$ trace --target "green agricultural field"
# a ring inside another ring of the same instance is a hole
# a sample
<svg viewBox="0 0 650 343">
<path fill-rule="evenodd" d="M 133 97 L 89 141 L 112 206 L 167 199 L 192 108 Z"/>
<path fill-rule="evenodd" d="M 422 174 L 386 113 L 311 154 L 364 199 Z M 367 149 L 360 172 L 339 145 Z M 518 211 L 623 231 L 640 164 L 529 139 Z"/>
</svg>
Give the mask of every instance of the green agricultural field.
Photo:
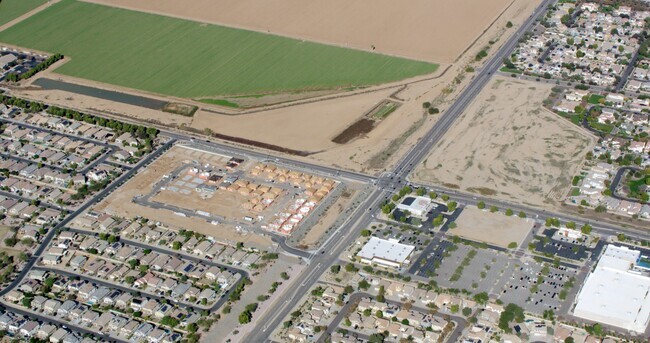
<svg viewBox="0 0 650 343">
<path fill-rule="evenodd" d="M 45 3 L 48 0 L 0 0 L 0 26 L 5 24 L 10 21 L 20 16 Z"/>
<path fill-rule="evenodd" d="M 435 64 L 381 55 L 248 31 L 198 23 L 191 21 L 69 0 L 65 0 L 0 33 L 0 42 L 66 55 L 73 59 L 57 70 L 61 74 L 163 94 L 187 98 L 212 97 L 220 95 L 245 94 L 318 89 L 379 84 L 433 72 L 438 68 Z"/>
</svg>

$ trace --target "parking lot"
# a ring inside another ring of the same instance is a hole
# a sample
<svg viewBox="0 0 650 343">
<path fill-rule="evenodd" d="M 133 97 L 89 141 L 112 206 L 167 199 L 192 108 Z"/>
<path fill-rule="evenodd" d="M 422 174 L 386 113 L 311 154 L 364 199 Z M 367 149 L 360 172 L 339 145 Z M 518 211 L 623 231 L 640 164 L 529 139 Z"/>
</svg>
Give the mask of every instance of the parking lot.
<svg viewBox="0 0 650 343">
<path fill-rule="evenodd" d="M 498 286 L 497 296 L 505 303 L 515 303 L 523 307 L 528 311 L 535 313 L 542 313 L 546 310 L 558 311 L 561 302 L 560 295 L 564 285 L 570 278 L 576 276 L 577 271 L 563 266 L 558 267 L 548 266 L 544 271 L 542 265 L 536 262 L 532 261 L 521 264 L 515 264 L 508 272 L 510 277 L 503 277 Z M 542 275 L 543 270 L 546 274 Z"/>
<path fill-rule="evenodd" d="M 435 279 L 440 286 L 448 288 L 465 289 L 471 292 L 485 291 L 489 291 L 493 289 L 497 282 L 508 269 L 509 259 L 506 254 L 497 252 L 490 249 L 479 249 L 458 243 L 456 250 L 449 252 L 449 247 L 447 257 L 443 258 L 439 268 L 437 270 Z M 464 260 L 470 262 L 465 266 L 462 265 Z M 475 250 L 475 254 L 470 252 Z"/>
<path fill-rule="evenodd" d="M 536 237 L 535 246 L 535 251 L 548 256 L 556 256 L 562 258 L 578 261 L 585 259 L 589 256 L 586 247 L 582 244 L 576 244 L 566 241 L 560 241 L 552 239 L 553 235 L 558 230 L 544 230 L 544 237 Z"/>
<path fill-rule="evenodd" d="M 379 224 L 383 226 L 377 228 L 375 232 L 375 236 L 379 238 L 386 239 L 397 239 L 401 243 L 415 246 L 416 251 L 420 251 L 426 247 L 431 241 L 433 239 L 432 236 L 422 233 L 418 230 L 404 229 L 393 225 Z"/>
</svg>

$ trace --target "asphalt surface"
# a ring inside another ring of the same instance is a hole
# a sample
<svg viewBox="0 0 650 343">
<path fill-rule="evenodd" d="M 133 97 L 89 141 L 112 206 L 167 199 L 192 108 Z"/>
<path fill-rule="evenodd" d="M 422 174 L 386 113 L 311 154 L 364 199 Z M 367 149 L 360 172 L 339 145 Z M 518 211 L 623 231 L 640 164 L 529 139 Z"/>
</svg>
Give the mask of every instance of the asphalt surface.
<svg viewBox="0 0 650 343">
<path fill-rule="evenodd" d="M 364 183 L 371 183 L 377 186 L 367 198 L 329 238 L 317 252 L 305 252 L 291 247 L 281 238 L 273 239 L 283 250 L 302 257 L 309 262 L 298 281 L 286 290 L 284 295 L 257 321 L 255 329 L 243 339 L 248 342 L 266 342 L 274 329 L 278 327 L 299 301 L 338 258 L 341 253 L 358 237 L 360 230 L 368 226 L 374 219 L 372 215 L 382 201 L 407 183 L 407 177 L 446 133 L 498 70 L 504 57 L 508 57 L 516 47 L 520 37 L 531 28 L 535 21 L 554 0 L 544 0 L 524 23 L 485 64 L 477 72 L 469 85 L 429 131 L 405 154 L 392 171 L 377 178 L 360 173 L 347 171 L 271 155 L 241 147 L 194 139 L 188 135 L 165 131 L 164 135 L 173 139 L 122 175 L 114 182 L 58 224 L 55 228 L 62 228 L 71 220 L 93 204 L 101 200 L 172 146 L 177 139 L 186 146 L 227 155 L 259 159 L 294 169 L 303 170 Z M 556 217 L 563 221 L 574 221 L 578 223 L 590 223 L 584 219 L 576 216 L 553 213 L 503 201 L 454 191 L 444 190 L 453 200 L 468 204 L 475 204 L 481 201 L 503 208 L 510 208 L 516 212 L 523 211 L 530 217 Z M 17 286 L 41 255 L 57 231 L 52 229 L 48 233 L 28 264 L 10 286 L 0 292 L 0 297 Z M 623 229 L 616 225 L 605 223 L 591 223 L 594 227 L 594 232 L 606 234 L 615 234 L 623 231 L 629 234 L 646 235 L 644 231 L 627 228 Z M 153 246 L 143 245 L 155 251 Z M 192 255 L 184 256 L 191 259 Z"/>
<path fill-rule="evenodd" d="M 633 173 L 641 170 L 641 168 L 633 167 L 621 167 L 617 172 L 610 185 L 609 188 L 612 194 L 611 197 L 620 200 L 624 200 L 638 203 L 639 199 L 630 198 L 622 196 L 618 194 L 618 188 L 621 180 L 624 174 L 628 171 Z"/>
<path fill-rule="evenodd" d="M 120 242 L 143 249 L 149 249 L 159 253 L 177 257 L 189 261 L 209 266 L 215 266 L 240 275 L 240 279 L 236 282 L 209 308 L 197 305 L 192 305 L 184 302 L 180 302 L 173 300 L 169 300 L 180 306 L 194 308 L 198 310 L 205 310 L 214 311 L 218 309 L 228 301 L 229 297 L 232 292 L 245 278 L 249 278 L 249 273 L 242 269 L 236 268 L 232 266 L 215 262 L 200 258 L 195 255 L 189 254 L 183 251 L 178 251 L 154 245 L 150 245 L 120 237 Z M 68 228 L 69 231 L 89 235 L 97 236 L 99 233 L 82 230 Z M 131 292 L 141 291 L 127 287 L 123 287 Z M 146 295 L 150 293 L 142 293 Z M 165 297 L 157 297 L 161 299 Z"/>
<path fill-rule="evenodd" d="M 403 185 L 403 180 L 428 153 L 430 149 L 437 143 L 488 82 L 491 77 L 498 69 L 502 62 L 503 58 L 509 56 L 517 45 L 519 37 L 531 27 L 537 17 L 544 13 L 546 8 L 554 0 L 544 0 L 528 19 L 502 47 L 495 53 L 477 75 L 470 85 L 461 94 L 456 102 L 444 113 L 442 117 L 404 157 L 396 166 L 394 171 L 386 176 L 385 180 L 378 180 L 378 186 L 390 192 Z M 305 293 L 313 286 L 320 276 L 346 247 L 353 242 L 361 228 L 367 227 L 373 219 L 369 212 L 377 208 L 383 199 L 380 192 L 374 191 L 351 217 L 350 223 L 358 222 L 357 226 L 342 225 L 346 236 L 341 236 L 337 233 L 332 234 L 333 239 L 321 249 L 329 254 L 312 258 L 310 265 L 303 271 L 303 282 L 288 289 L 285 297 L 287 301 L 275 303 L 265 316 L 259 319 L 255 330 L 245 337 L 245 341 L 256 342 L 267 341 L 273 330 L 277 327 Z M 330 247 L 332 242 L 336 242 L 334 248 Z"/>
<path fill-rule="evenodd" d="M 363 298 L 370 298 L 375 299 L 375 296 L 364 292 L 358 292 L 351 295 L 348 299 L 346 303 L 328 327 L 326 332 L 331 335 L 338 327 L 343 318 L 350 314 L 350 308 Z M 447 342 L 456 342 L 467 325 L 467 321 L 463 317 L 445 314 L 452 321 L 456 324 L 454 329 L 444 341 Z M 414 306 L 411 309 L 424 313 L 429 313 L 432 309 Z M 401 302 L 385 299 L 386 303 L 399 306 L 403 305 Z M 324 342 L 324 334 L 318 342 Z M 442 318 L 439 314 L 435 316 Z"/>
<path fill-rule="evenodd" d="M 101 342 L 106 342 L 127 343 L 130 341 L 114 338 L 106 334 L 101 335 L 96 331 L 82 326 L 76 325 L 67 321 L 60 320 L 54 317 L 37 313 L 31 311 L 27 311 L 24 309 L 17 306 L 2 304 L 0 308 L 5 308 L 9 312 L 22 315 L 34 319 L 60 327 L 68 328 L 70 330 L 79 333 L 92 335 L 92 337 L 99 338 Z"/>
<path fill-rule="evenodd" d="M 90 207 L 104 198 L 134 175 L 139 169 L 147 165 L 160 156 L 163 152 L 168 150 L 175 142 L 175 140 L 171 140 L 165 144 L 138 163 L 133 169 L 129 170 L 116 179 L 116 180 L 104 189 L 100 191 L 92 198 L 66 217 L 54 227 L 48 230 L 41 243 L 23 269 L 8 286 L 0 291 L 0 298 L 20 284 L 23 279 L 32 268 L 36 262 L 42 255 L 46 248 L 47 248 L 59 229 L 63 229 L 67 224 Z"/>
</svg>

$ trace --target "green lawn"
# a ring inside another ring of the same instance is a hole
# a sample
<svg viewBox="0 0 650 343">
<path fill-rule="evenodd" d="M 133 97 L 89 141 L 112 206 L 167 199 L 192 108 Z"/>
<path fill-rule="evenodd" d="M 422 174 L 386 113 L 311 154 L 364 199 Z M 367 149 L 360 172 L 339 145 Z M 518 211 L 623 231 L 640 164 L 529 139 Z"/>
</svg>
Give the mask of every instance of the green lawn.
<svg viewBox="0 0 650 343">
<path fill-rule="evenodd" d="M 588 98 L 588 103 L 596 105 L 599 105 L 601 100 L 605 98 L 604 96 L 596 94 L 591 94 Z"/>
<path fill-rule="evenodd" d="M 61 53 L 73 59 L 56 71 L 63 74 L 163 94 L 188 98 L 209 97 L 231 94 L 245 94 L 329 88 L 378 84 L 434 72 L 438 65 L 308 42 L 254 32 L 198 23 L 190 21 L 69 0 L 65 0 L 1 33 L 0 41 L 53 53 Z"/>
<path fill-rule="evenodd" d="M 20 16 L 45 3 L 48 0 L 2 0 L 0 3 L 0 26 L 5 24 L 10 21 Z"/>
</svg>

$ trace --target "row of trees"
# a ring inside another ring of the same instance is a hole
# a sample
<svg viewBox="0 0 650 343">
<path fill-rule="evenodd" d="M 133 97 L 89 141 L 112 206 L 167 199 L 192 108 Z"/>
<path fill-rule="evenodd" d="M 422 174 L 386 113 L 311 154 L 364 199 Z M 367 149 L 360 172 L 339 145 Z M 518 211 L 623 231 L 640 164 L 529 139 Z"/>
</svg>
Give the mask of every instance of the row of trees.
<svg viewBox="0 0 650 343">
<path fill-rule="evenodd" d="M 48 106 L 42 103 L 23 99 L 2 94 L 0 94 L 0 102 L 6 105 L 23 108 L 28 113 L 39 112 L 45 110 L 52 115 L 83 122 L 108 128 L 119 134 L 127 132 L 131 133 L 134 137 L 147 140 L 149 143 L 158 136 L 159 130 L 153 127 L 148 127 L 140 125 L 128 123 L 117 120 L 104 118 L 102 117 L 80 112 L 70 109 L 62 108 L 55 106 Z"/>
<path fill-rule="evenodd" d="M 31 77 L 40 72 L 45 70 L 53 64 L 65 57 L 61 54 L 56 54 L 51 56 L 33 68 L 28 71 L 24 73 L 19 75 L 15 73 L 11 73 L 7 75 L 6 79 L 9 81 L 16 82 L 27 79 Z"/>
<path fill-rule="evenodd" d="M 142 139 L 149 139 L 153 140 L 157 137 L 159 130 L 153 127 L 148 127 L 140 125 L 128 123 L 112 119 L 108 119 L 97 116 L 79 112 L 75 110 L 57 107 L 55 106 L 49 106 L 46 111 L 52 115 L 85 122 L 91 124 L 109 128 L 119 134 L 127 132 L 131 133 L 134 137 Z"/>
</svg>

